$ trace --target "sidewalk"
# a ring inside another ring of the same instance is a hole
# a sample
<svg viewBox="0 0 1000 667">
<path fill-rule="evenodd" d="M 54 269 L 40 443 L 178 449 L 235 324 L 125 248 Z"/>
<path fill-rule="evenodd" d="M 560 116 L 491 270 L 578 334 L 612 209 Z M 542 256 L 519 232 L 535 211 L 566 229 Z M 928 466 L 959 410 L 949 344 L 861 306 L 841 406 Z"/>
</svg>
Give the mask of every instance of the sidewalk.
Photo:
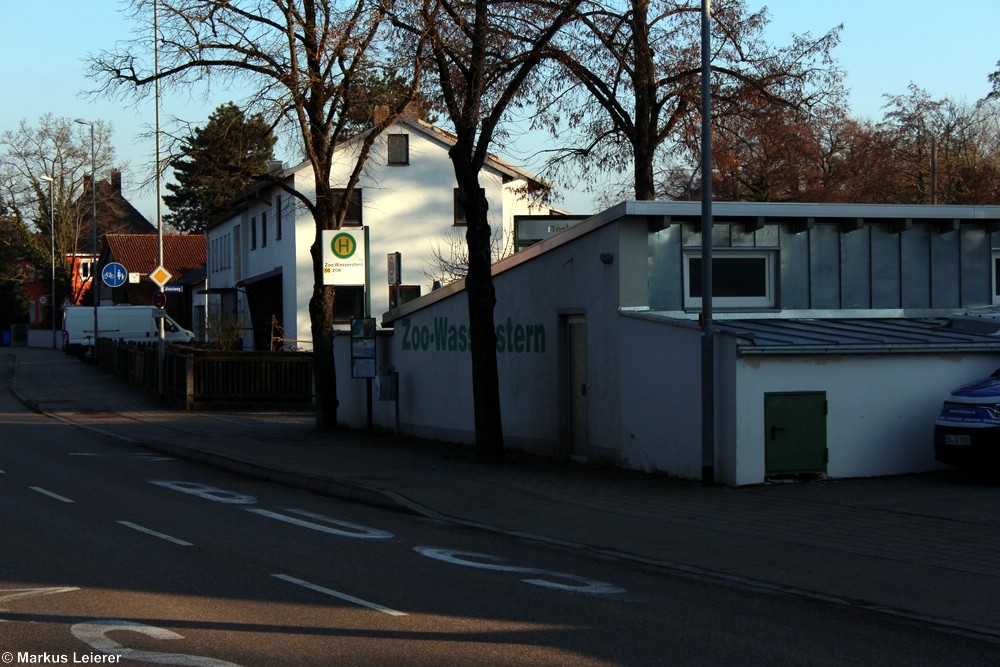
<svg viewBox="0 0 1000 667">
<path fill-rule="evenodd" d="M 711 487 L 664 477 L 512 455 L 507 463 L 489 466 L 475 461 L 471 447 L 349 432 L 315 433 L 311 413 L 194 413 L 175 409 L 103 370 L 49 349 L 7 348 L 0 351 L 0 375 L 19 401 L 55 418 L 100 431 L 147 448 L 335 496 L 632 559 L 663 568 L 671 573 L 745 588 L 808 597 L 928 622 L 1000 642 L 1000 482 L 984 482 L 959 471 L 863 480 L 822 480 L 741 488 Z"/>
</svg>

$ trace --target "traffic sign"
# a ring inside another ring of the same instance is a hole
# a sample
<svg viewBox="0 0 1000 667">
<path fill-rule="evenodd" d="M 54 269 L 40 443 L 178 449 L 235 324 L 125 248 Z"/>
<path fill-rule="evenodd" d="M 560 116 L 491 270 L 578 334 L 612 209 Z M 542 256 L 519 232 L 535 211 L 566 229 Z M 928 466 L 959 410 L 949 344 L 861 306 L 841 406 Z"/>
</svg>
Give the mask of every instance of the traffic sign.
<svg viewBox="0 0 1000 667">
<path fill-rule="evenodd" d="M 110 262 L 103 267 L 102 274 L 103 282 L 110 287 L 118 287 L 124 284 L 128 276 L 128 273 L 123 265 L 117 262 Z"/>
<path fill-rule="evenodd" d="M 155 292 L 152 297 L 152 304 L 157 308 L 161 309 L 165 306 L 166 300 L 165 294 L 162 292 Z"/>
<path fill-rule="evenodd" d="M 162 266 L 158 266 L 149 275 L 150 279 L 158 286 L 162 288 L 173 276 L 167 269 Z"/>
</svg>

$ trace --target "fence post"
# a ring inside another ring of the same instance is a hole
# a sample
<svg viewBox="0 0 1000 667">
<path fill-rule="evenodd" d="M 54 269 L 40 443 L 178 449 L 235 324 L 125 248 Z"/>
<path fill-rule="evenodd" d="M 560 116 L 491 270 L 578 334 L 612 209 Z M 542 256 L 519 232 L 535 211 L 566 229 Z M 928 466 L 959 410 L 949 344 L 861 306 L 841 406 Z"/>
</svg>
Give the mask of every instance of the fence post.
<svg viewBox="0 0 1000 667">
<path fill-rule="evenodd" d="M 194 355 L 190 353 L 185 355 L 185 406 L 187 410 L 192 410 L 194 405 L 195 386 L 194 375 Z"/>
</svg>

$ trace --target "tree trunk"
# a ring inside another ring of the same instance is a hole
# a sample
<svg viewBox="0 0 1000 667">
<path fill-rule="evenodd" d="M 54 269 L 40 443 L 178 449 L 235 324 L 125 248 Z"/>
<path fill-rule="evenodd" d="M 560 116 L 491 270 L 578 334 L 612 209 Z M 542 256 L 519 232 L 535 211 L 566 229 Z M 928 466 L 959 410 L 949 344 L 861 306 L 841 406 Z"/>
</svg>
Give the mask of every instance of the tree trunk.
<svg viewBox="0 0 1000 667">
<path fill-rule="evenodd" d="M 314 288 L 309 304 L 313 344 L 313 370 L 315 390 L 315 409 L 316 429 L 320 431 L 329 431 L 337 428 L 337 410 L 339 405 L 333 348 L 333 339 L 332 316 L 327 316 L 333 310 L 334 288 L 318 283 Z"/>
<path fill-rule="evenodd" d="M 316 238 L 310 250 L 312 258 L 314 281 L 313 293 L 309 303 L 309 308 L 313 346 L 313 373 L 314 377 L 316 430 L 329 431 L 338 428 L 337 413 L 338 406 L 336 372 L 333 350 L 333 319 L 335 292 L 334 286 L 324 285 L 322 231 L 333 224 L 324 221 L 332 221 L 333 217 L 328 205 L 329 198 L 324 196 L 323 189 L 317 188 L 317 207 L 313 214 L 316 224 Z"/>
<path fill-rule="evenodd" d="M 469 249 L 469 265 L 466 279 L 471 343 L 471 357 L 476 451 L 478 459 L 488 462 L 500 462 L 504 455 L 504 446 L 497 360 L 497 340 L 494 321 L 496 298 L 491 271 L 491 235 L 487 217 L 488 205 L 485 194 L 480 190 L 477 175 L 459 174 L 460 170 L 456 164 L 459 186 L 459 197 L 464 207 L 467 224 L 466 236 Z"/>
</svg>

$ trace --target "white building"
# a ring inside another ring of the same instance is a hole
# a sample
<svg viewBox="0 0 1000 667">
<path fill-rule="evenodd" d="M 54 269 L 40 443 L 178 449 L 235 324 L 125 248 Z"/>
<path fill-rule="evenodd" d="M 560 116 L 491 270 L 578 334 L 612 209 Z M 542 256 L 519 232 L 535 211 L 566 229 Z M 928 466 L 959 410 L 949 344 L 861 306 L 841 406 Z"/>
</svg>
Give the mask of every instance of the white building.
<svg viewBox="0 0 1000 667">
<path fill-rule="evenodd" d="M 403 116 L 378 139 L 354 195 L 354 202 L 344 228 L 369 228 L 370 309 L 377 314 L 390 308 L 387 254 L 401 252 L 401 302 L 430 291 L 439 269 L 434 256 L 450 257 L 451 247 L 464 248 L 464 216 L 457 202 L 454 171 L 448 152 L 455 140 L 451 135 L 418 119 Z M 208 248 L 209 312 L 235 313 L 247 329 L 243 348 L 268 349 L 273 338 L 284 338 L 284 348 L 312 349 L 308 305 L 314 285 L 310 248 L 315 240 L 315 224 L 309 212 L 284 190 L 271 184 L 257 188 L 250 203 L 207 228 Z M 479 178 L 487 198 L 498 251 L 512 252 L 514 215 L 553 213 L 535 199 L 545 190 L 537 178 L 495 157 L 488 160 Z M 343 323 L 364 313 L 364 286 L 337 286 L 336 319 Z M 307 162 L 279 173 L 286 183 L 313 201 L 315 194 L 312 169 Z M 341 144 L 331 175 L 331 184 L 345 183 L 355 163 L 356 140 Z"/>
<path fill-rule="evenodd" d="M 716 203 L 713 207 L 714 322 L 714 443 L 710 465 L 715 480 L 732 485 L 754 484 L 778 475 L 867 476 L 934 470 L 933 423 L 945 394 L 956 385 L 987 375 L 1000 365 L 1000 323 L 986 319 L 961 320 L 952 315 L 1000 303 L 1000 207 Z M 702 477 L 700 278 L 701 240 L 698 202 L 625 202 L 495 264 L 497 334 L 504 432 L 507 447 L 559 458 L 574 458 L 695 479 Z M 463 443 L 474 442 L 467 299 L 460 282 L 386 312 L 382 321 L 394 329 L 378 337 L 377 365 L 399 373 L 398 404 L 375 400 L 373 422 L 405 433 Z M 350 339 L 335 339 L 341 421 L 360 427 L 366 420 L 365 382 L 351 378 Z"/>
</svg>

